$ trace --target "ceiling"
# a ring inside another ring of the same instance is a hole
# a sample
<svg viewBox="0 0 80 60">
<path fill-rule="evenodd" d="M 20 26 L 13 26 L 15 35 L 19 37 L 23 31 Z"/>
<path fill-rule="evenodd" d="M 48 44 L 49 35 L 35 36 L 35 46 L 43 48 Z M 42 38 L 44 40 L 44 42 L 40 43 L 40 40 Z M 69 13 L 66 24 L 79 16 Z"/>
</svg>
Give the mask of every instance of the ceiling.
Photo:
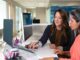
<svg viewBox="0 0 80 60">
<path fill-rule="evenodd" d="M 48 7 L 51 3 L 60 2 L 73 2 L 80 1 L 80 0 L 75 0 L 77 1 L 73 0 L 13 0 L 15 1 L 23 6 L 27 8 L 31 8 L 40 7 Z"/>
<path fill-rule="evenodd" d="M 16 2 L 21 4 L 23 6 L 27 8 L 31 8 L 40 7 L 47 7 L 49 3 L 49 0 L 15 0 Z"/>
</svg>

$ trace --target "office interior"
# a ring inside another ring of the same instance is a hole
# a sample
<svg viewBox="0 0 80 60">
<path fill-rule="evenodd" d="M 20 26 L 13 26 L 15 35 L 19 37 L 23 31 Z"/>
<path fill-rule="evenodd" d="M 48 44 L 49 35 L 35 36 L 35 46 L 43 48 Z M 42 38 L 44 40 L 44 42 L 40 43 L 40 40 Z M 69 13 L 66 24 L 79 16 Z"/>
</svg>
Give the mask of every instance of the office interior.
<svg viewBox="0 0 80 60">
<path fill-rule="evenodd" d="M 69 10 L 71 9 L 71 10 L 76 8 L 80 8 L 80 1 L 79 0 L 0 0 L 0 44 L 2 44 L 4 42 L 4 39 L 5 37 L 4 37 L 4 31 L 3 31 L 5 29 L 5 26 L 6 26 L 7 29 L 9 29 L 7 30 L 7 33 L 5 32 L 5 34 L 7 34 L 6 37 L 8 39 L 7 36 L 10 31 L 9 30 L 12 30 L 12 33 L 11 34 L 13 35 L 9 37 L 12 37 L 12 41 L 14 37 L 18 36 L 20 38 L 21 41 L 31 40 L 31 41 L 38 41 L 42 35 L 47 25 L 51 24 L 53 20 L 53 15 L 52 15 L 54 12 L 58 7 L 62 7 L 64 9 L 68 11 L 68 8 L 69 8 Z M 10 21 L 11 20 L 11 21 L 14 21 L 12 22 L 12 25 L 9 25 L 9 23 L 6 23 L 6 25 L 4 25 L 4 20 Z M 13 27 L 10 29 L 10 27 Z M 7 27 L 6 25 L 8 25 Z"/>
</svg>

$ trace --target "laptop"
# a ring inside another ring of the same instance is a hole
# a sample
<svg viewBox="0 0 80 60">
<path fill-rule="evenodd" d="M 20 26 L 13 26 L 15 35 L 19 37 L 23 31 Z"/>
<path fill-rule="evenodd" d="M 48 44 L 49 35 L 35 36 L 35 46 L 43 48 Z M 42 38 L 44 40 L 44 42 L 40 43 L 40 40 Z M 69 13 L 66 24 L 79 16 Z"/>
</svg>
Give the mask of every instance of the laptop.
<svg viewBox="0 0 80 60">
<path fill-rule="evenodd" d="M 4 25 L 3 30 L 3 39 L 6 43 L 12 47 L 13 46 L 12 42 L 13 36 L 13 20 L 11 19 L 4 19 L 4 23 L 3 27 Z"/>
</svg>

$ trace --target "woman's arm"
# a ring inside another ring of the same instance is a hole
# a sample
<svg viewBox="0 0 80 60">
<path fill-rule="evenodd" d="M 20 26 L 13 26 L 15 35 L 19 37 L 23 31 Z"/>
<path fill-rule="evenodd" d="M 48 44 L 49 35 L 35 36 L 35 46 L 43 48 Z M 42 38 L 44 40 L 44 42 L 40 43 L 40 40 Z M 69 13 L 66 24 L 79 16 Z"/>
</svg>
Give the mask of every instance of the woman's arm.
<svg viewBox="0 0 80 60">
<path fill-rule="evenodd" d="M 70 52 L 68 51 L 63 51 L 59 49 L 54 49 L 56 54 L 58 54 L 58 57 L 69 58 L 70 58 Z"/>
<path fill-rule="evenodd" d="M 59 60 L 70 60 L 72 59 L 63 58 L 59 58 Z"/>
<path fill-rule="evenodd" d="M 52 25 L 48 25 L 45 30 L 42 36 L 39 41 L 42 43 L 42 46 L 46 43 L 49 37 L 50 30 L 50 26 Z"/>
<path fill-rule="evenodd" d="M 38 42 L 33 42 L 31 43 L 27 46 L 25 47 L 33 49 L 43 46 L 47 41 L 49 37 L 50 27 L 50 25 L 48 25 L 45 30 L 42 36 Z"/>
<path fill-rule="evenodd" d="M 67 57 L 68 58 L 70 58 L 70 52 L 68 51 L 63 51 L 63 55 Z"/>
</svg>

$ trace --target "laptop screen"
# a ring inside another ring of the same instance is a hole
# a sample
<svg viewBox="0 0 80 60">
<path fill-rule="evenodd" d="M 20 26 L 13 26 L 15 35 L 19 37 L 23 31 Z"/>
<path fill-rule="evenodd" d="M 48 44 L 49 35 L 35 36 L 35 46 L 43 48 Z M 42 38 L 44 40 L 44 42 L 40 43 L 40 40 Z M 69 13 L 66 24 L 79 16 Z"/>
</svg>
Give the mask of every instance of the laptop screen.
<svg viewBox="0 0 80 60">
<path fill-rule="evenodd" d="M 12 46 L 12 42 L 13 34 L 13 20 L 11 19 L 4 19 L 4 23 L 3 34 L 3 39 L 8 45 Z"/>
</svg>

